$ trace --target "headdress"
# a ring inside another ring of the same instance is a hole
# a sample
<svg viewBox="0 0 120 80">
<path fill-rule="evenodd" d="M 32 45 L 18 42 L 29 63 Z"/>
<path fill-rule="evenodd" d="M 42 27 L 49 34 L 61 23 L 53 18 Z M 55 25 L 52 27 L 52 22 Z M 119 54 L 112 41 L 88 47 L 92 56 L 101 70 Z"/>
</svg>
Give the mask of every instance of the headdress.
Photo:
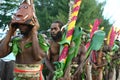
<svg viewBox="0 0 120 80">
<path fill-rule="evenodd" d="M 23 1 L 22 4 L 21 3 L 16 13 L 13 16 L 12 20 L 11 20 L 11 26 L 16 26 L 17 24 L 26 24 L 26 25 L 36 26 L 36 27 L 39 27 L 39 24 L 36 15 L 35 15 L 35 9 L 34 9 L 34 6 L 31 0 L 29 2 L 26 0 Z M 31 1 L 31 2 L 30 2 Z"/>
</svg>

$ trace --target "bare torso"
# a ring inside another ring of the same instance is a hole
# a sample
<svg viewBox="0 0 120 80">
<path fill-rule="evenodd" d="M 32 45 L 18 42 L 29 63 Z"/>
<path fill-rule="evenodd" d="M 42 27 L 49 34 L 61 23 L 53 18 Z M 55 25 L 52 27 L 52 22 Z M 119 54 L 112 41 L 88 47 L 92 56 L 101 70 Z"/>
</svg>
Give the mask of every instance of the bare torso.
<svg viewBox="0 0 120 80">
<path fill-rule="evenodd" d="M 18 53 L 17 57 L 16 55 L 16 63 L 19 64 L 35 64 L 40 63 L 40 61 L 36 61 L 33 56 L 34 52 L 33 54 L 33 49 L 31 45 L 29 48 L 25 48 L 25 45 L 33 41 L 30 39 L 24 40 L 22 39 L 19 43 L 21 51 L 21 53 Z"/>
<path fill-rule="evenodd" d="M 50 45 L 51 43 L 50 52 L 50 62 L 52 63 L 56 61 L 58 61 L 59 55 L 59 50 L 60 46 L 57 42 L 51 41 Z"/>
</svg>

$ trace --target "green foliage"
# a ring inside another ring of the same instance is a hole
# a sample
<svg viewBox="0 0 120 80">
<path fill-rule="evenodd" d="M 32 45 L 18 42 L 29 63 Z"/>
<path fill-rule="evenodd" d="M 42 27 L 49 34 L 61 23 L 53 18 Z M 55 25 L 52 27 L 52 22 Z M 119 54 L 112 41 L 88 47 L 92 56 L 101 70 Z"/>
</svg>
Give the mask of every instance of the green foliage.
<svg viewBox="0 0 120 80">
<path fill-rule="evenodd" d="M 39 22 L 41 26 L 40 30 L 45 30 L 49 28 L 51 24 L 54 20 L 60 20 L 64 22 L 62 23 L 67 23 L 68 19 L 69 11 L 69 5 L 68 5 L 70 0 L 35 0 L 35 4 L 36 12 Z M 95 19 L 97 18 L 102 20 L 102 22 L 100 26 L 101 27 L 105 26 L 104 27 L 104 31 L 108 33 L 109 29 L 110 29 L 111 25 L 109 22 L 109 20 L 105 19 L 104 18 L 102 15 L 104 4 L 105 6 L 105 2 L 99 4 L 95 1 L 97 0 L 82 0 L 82 3 L 80 8 L 80 12 L 79 12 L 77 21 L 76 26 L 80 26 L 85 29 L 88 30 L 90 29 L 89 26 L 90 23 L 93 24 Z"/>
<path fill-rule="evenodd" d="M 79 27 L 75 27 L 75 31 L 73 35 L 71 45 L 69 49 L 68 56 L 66 60 L 65 68 L 64 71 L 67 67 L 67 65 L 68 67 L 70 63 L 71 64 L 72 59 L 77 56 L 77 55 L 79 51 L 79 47 L 81 43 L 81 40 L 83 33 L 82 29 Z M 73 45 L 73 43 L 74 43 L 74 44 Z"/>
<path fill-rule="evenodd" d="M 20 54 L 21 50 L 19 46 L 19 43 L 17 42 L 19 42 L 21 38 L 19 37 L 15 37 L 12 41 L 12 51 L 15 57 L 19 52 Z"/>
<path fill-rule="evenodd" d="M 105 56 L 106 59 L 109 64 L 111 61 L 111 57 L 109 53 L 109 51 Z"/>
<path fill-rule="evenodd" d="M 44 37 L 40 34 L 38 36 L 39 44 L 43 51 L 44 50 L 46 53 L 49 49 L 49 45 L 46 41 Z"/>
<path fill-rule="evenodd" d="M 15 56 L 19 53 L 21 53 L 22 50 L 21 49 L 19 46 L 20 46 L 19 42 L 21 39 L 21 37 L 17 36 L 19 37 L 15 37 L 12 41 L 12 52 L 13 52 Z M 46 41 L 44 37 L 40 34 L 39 33 L 38 38 L 39 44 L 43 51 L 47 53 L 48 49 L 49 49 L 49 45 Z M 29 43 L 25 44 L 24 48 L 28 48 L 32 46 L 32 42 L 27 42 Z"/>
<path fill-rule="evenodd" d="M 36 0 L 35 3 L 36 14 L 38 18 L 38 20 L 41 26 L 40 30 L 45 30 L 49 28 L 51 24 L 54 20 L 60 20 L 64 22 L 65 24 L 67 22 L 69 9 L 68 2 L 68 0 Z"/>
<path fill-rule="evenodd" d="M 97 50 L 96 51 L 100 49 L 103 43 L 105 36 L 105 32 L 101 30 L 99 30 L 95 32 L 90 43 L 90 45 L 88 49 L 86 54 L 86 58 L 88 58 L 88 56 L 89 56 L 91 51 L 93 50 Z"/>
<path fill-rule="evenodd" d="M 97 4 L 95 0 L 83 0 L 82 4 L 81 5 L 79 16 L 78 19 L 79 17 L 78 21 L 78 25 L 79 25 L 85 28 L 90 28 L 88 27 L 89 23 L 93 23 L 96 18 L 102 18 L 102 13 L 101 6 L 98 4 Z"/>
<path fill-rule="evenodd" d="M 11 20 L 11 16 L 17 8 L 18 4 L 19 4 L 19 0 L 4 0 L 0 5 L 0 29 L 2 27 L 4 30 L 5 28 L 10 21 Z"/>
<path fill-rule="evenodd" d="M 54 63 L 56 70 L 55 72 L 54 70 L 54 75 L 53 80 L 57 80 L 64 75 L 63 70 L 65 64 L 62 62 L 54 62 Z"/>
<path fill-rule="evenodd" d="M 51 23 L 55 20 L 59 20 L 64 21 L 62 22 L 66 24 L 68 21 L 69 9 L 69 5 L 68 5 L 70 0 L 34 0 L 35 10 L 36 8 L 36 13 L 39 23 L 41 27 L 40 26 L 40 30 L 46 30 L 50 27 Z M 101 3 L 99 4 L 95 1 L 97 0 L 82 0 L 82 4 L 81 5 L 80 10 L 77 21 L 76 26 L 80 26 L 85 29 L 88 30 L 89 30 L 89 23 L 93 24 L 94 20 L 97 18 L 101 19 L 102 21 L 101 25 L 100 26 L 100 27 L 104 26 L 104 30 L 107 34 L 111 26 L 111 23 L 110 25 L 109 20 L 105 19 L 104 18 L 102 15 L 104 4 L 105 6 L 105 3 Z M 11 16 L 15 11 L 16 10 L 20 0 L 4 0 L 4 3 L 0 4 L 0 27 L 4 28 L 8 23 L 9 21 L 10 23 L 11 17 Z"/>
<path fill-rule="evenodd" d="M 103 43 L 103 41 L 105 37 L 105 32 L 100 30 L 98 32 L 97 30 L 94 34 L 90 43 L 90 45 L 92 48 L 92 50 L 96 50 L 96 51 L 100 49 Z"/>
</svg>

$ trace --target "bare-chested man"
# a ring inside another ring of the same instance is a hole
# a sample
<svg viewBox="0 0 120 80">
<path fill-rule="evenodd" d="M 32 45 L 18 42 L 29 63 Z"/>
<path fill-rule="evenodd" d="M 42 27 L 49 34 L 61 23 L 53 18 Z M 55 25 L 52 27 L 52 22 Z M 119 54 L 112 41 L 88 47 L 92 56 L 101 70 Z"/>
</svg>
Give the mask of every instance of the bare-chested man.
<svg viewBox="0 0 120 80">
<path fill-rule="evenodd" d="M 20 36 L 20 39 L 18 43 L 19 44 L 19 48 L 17 49 L 21 49 L 21 52 L 18 52 L 16 56 L 16 63 L 15 67 L 16 65 L 15 70 L 17 76 L 18 74 L 18 79 L 22 74 L 20 73 L 24 72 L 29 73 L 29 71 L 32 72 L 32 71 L 35 72 L 35 71 L 37 72 L 33 74 L 35 74 L 39 73 L 39 70 L 41 66 L 40 63 L 41 65 L 41 60 L 45 55 L 44 51 L 43 51 L 39 45 L 38 41 L 38 37 L 37 37 L 38 35 L 36 27 L 27 25 L 25 24 L 18 24 L 18 29 L 20 29 L 22 36 L 21 38 Z M 11 26 L 9 31 L 8 32 L 8 33 L 4 40 L 1 42 L 0 47 L 0 56 L 4 56 L 8 55 L 9 52 L 10 54 L 11 50 L 9 45 L 11 38 L 11 37 L 15 31 L 16 30 L 16 26 Z M 26 43 L 27 45 L 28 43 L 32 43 L 32 45 L 30 47 L 26 48 L 25 47 Z M 38 79 L 34 79 L 34 77 L 32 80 L 38 80 Z M 29 77 L 29 79 L 24 79 L 27 80 L 31 80 Z M 39 75 L 35 75 L 38 76 L 39 79 L 39 77 Z M 31 76 L 33 75 L 32 73 Z M 27 77 L 27 74 L 26 75 Z M 22 77 L 21 78 L 22 80 Z"/>
<path fill-rule="evenodd" d="M 41 59 L 45 57 L 45 51 L 41 48 L 39 43 L 38 34 L 37 29 L 38 31 L 37 19 L 36 21 L 35 16 L 28 12 L 32 12 L 33 9 L 30 6 L 27 2 L 23 2 L 23 3 L 20 7 L 17 12 L 14 16 L 14 17 L 11 21 L 11 25 L 9 26 L 9 30 L 6 36 L 2 42 L 0 44 L 0 57 L 3 57 L 7 55 L 11 52 L 13 52 L 16 56 L 16 62 L 14 71 L 15 75 L 15 80 L 43 80 L 42 71 L 42 64 Z M 16 30 L 17 29 L 19 29 L 21 33 L 22 36 L 20 36 L 16 37 L 11 40 L 11 38 Z M 12 45 L 10 44 L 11 42 L 12 44 Z M 24 11 L 24 15 L 23 13 Z M 30 10 L 27 10 L 28 9 Z"/>
<path fill-rule="evenodd" d="M 62 37 L 62 33 L 63 33 L 61 30 L 61 29 L 63 25 L 64 24 L 60 21 L 56 21 L 52 23 L 51 26 L 50 35 L 51 33 L 52 40 L 49 41 L 50 45 L 49 55 L 48 56 L 46 62 L 46 64 L 49 70 L 50 70 L 50 74 L 48 76 L 48 80 L 52 80 L 53 76 L 52 72 L 53 73 L 55 69 L 55 68 L 53 63 L 57 61 L 58 61 L 59 56 L 60 46 L 58 42 L 60 42 Z"/>
</svg>

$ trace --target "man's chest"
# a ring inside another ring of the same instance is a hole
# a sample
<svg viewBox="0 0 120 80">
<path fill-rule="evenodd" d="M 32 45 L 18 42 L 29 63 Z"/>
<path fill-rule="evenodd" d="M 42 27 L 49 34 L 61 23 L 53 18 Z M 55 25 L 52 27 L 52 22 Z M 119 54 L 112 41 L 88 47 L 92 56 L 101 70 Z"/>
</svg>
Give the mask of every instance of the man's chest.
<svg viewBox="0 0 120 80">
<path fill-rule="evenodd" d="M 56 55 L 57 54 L 58 56 L 60 47 L 61 46 L 57 43 L 52 43 L 50 47 L 50 50 L 51 54 Z"/>
<path fill-rule="evenodd" d="M 20 41 L 19 43 L 19 47 L 21 50 L 21 52 L 30 52 L 28 53 L 32 52 L 32 42 L 30 41 Z"/>
</svg>

